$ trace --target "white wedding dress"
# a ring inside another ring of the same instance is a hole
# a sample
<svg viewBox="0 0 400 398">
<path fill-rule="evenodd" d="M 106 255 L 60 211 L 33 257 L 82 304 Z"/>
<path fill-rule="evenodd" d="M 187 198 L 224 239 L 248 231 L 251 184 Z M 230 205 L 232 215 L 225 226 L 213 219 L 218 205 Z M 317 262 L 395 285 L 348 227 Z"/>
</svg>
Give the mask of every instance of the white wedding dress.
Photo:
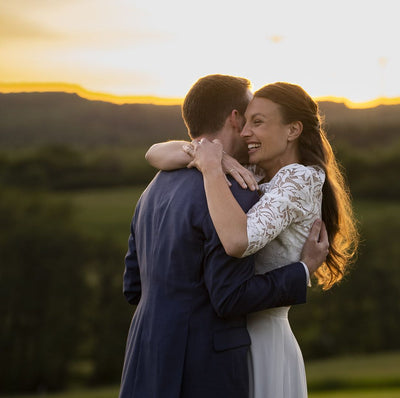
<svg viewBox="0 0 400 398">
<path fill-rule="evenodd" d="M 314 220 L 321 216 L 322 188 L 325 178 L 323 170 L 316 166 L 305 166 L 298 164 L 291 164 L 280 169 L 270 182 L 259 186 L 263 194 L 258 202 L 247 212 L 247 230 L 249 245 L 243 256 L 256 253 L 256 273 L 263 273 L 299 260 L 302 248 Z M 249 314 L 247 323 L 251 341 L 249 356 L 250 398 L 307 398 L 307 385 L 303 358 L 298 344 L 292 332 L 288 319 L 289 307 L 280 307 Z"/>
</svg>

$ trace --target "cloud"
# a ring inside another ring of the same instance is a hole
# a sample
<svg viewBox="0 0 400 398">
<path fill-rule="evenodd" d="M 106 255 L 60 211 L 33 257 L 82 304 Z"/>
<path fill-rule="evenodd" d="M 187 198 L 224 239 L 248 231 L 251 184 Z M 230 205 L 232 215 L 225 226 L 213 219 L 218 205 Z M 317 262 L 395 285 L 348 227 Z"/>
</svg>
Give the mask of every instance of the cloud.
<svg viewBox="0 0 400 398">
<path fill-rule="evenodd" d="M 278 44 L 284 40 L 284 36 L 278 35 L 273 35 L 268 37 L 268 40 L 275 44 Z"/>
<path fill-rule="evenodd" d="M 61 36 L 58 32 L 54 31 L 39 24 L 17 15 L 1 12 L 0 15 L 0 37 L 2 38 L 2 42 L 5 41 L 26 39 L 35 40 L 40 39 L 51 40 L 60 38 Z"/>
<path fill-rule="evenodd" d="M 103 4 L 103 7 L 94 8 L 95 4 L 92 0 L 82 0 L 82 2 L 69 2 L 56 8 L 54 1 L 40 0 L 34 3 L 23 0 L 16 0 L 12 4 L 0 4 L 0 47 L 22 43 L 26 44 L 34 42 L 48 42 L 51 46 L 55 41 L 60 47 L 69 48 L 73 47 L 80 48 L 106 50 L 127 47 L 134 47 L 138 45 L 150 45 L 171 40 L 174 36 L 165 31 L 151 29 L 142 23 L 143 14 L 131 5 L 123 7 L 112 7 L 108 4 Z"/>
</svg>

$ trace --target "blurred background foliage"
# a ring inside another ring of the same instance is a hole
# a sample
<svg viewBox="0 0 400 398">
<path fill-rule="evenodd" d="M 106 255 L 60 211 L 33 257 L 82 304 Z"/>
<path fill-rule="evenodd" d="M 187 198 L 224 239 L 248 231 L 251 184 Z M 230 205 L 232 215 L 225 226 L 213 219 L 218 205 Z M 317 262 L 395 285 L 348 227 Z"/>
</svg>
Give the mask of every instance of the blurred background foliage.
<svg viewBox="0 0 400 398">
<path fill-rule="evenodd" d="M 179 106 L 121 105 L 86 100 L 72 94 L 58 93 L 24 93 L 18 94 L 0 94 L 0 244 L 0 393 L 57 390 L 74 385 L 95 386 L 117 384 L 120 378 L 127 332 L 134 308 L 127 304 L 122 295 L 122 276 L 131 216 L 138 196 L 156 172 L 144 160 L 144 153 L 151 144 L 168 139 L 186 139 L 186 129 L 181 119 Z M 307 362 L 343 355 L 400 351 L 400 315 L 400 247 L 397 242 L 400 235 L 400 134 L 400 106 L 382 106 L 371 109 L 348 109 L 342 104 L 324 102 L 319 104 L 326 119 L 326 128 L 338 158 L 343 166 L 352 192 L 362 240 L 358 259 L 343 282 L 326 293 L 315 286 L 311 288 L 307 304 L 291 308 L 291 323 Z"/>
</svg>

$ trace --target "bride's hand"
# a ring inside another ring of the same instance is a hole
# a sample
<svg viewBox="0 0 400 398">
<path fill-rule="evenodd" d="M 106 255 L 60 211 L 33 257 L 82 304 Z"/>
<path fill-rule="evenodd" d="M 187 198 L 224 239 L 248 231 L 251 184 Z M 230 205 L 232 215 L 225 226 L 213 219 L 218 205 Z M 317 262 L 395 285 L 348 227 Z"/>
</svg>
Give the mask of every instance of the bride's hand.
<svg viewBox="0 0 400 398">
<path fill-rule="evenodd" d="M 199 169 L 203 174 L 209 171 L 221 169 L 224 174 L 229 174 L 245 189 L 249 187 L 250 190 L 256 190 L 258 185 L 253 173 L 244 167 L 235 159 L 223 151 L 221 142 L 217 139 L 211 142 L 203 138 L 201 141 L 195 140 L 189 145 L 184 146 L 183 148 L 186 153 L 193 157 L 193 161 L 189 163 L 188 168 L 195 167 Z M 230 186 L 232 185 L 226 177 L 227 184 Z"/>
<path fill-rule="evenodd" d="M 222 170 L 222 161 L 223 151 L 221 143 L 217 139 L 212 142 L 204 138 L 200 140 L 193 140 L 190 145 L 183 146 L 183 150 L 187 153 L 192 156 L 193 160 L 189 163 L 187 167 L 191 168 L 195 167 L 204 174 L 208 172 Z"/>
</svg>

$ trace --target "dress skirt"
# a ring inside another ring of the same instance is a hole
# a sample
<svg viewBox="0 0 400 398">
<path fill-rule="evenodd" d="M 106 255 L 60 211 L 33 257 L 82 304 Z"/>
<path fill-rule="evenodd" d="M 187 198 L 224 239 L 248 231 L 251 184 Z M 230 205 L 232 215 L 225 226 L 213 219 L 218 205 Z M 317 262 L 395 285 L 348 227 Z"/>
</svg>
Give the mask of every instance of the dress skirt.
<svg viewBox="0 0 400 398">
<path fill-rule="evenodd" d="M 302 354 L 298 344 L 292 332 L 288 319 L 288 312 L 290 307 L 281 307 L 258 312 L 248 315 L 248 329 L 251 339 L 251 344 L 248 359 L 250 385 L 249 398 L 307 398 L 307 389 L 305 369 Z"/>
</svg>

